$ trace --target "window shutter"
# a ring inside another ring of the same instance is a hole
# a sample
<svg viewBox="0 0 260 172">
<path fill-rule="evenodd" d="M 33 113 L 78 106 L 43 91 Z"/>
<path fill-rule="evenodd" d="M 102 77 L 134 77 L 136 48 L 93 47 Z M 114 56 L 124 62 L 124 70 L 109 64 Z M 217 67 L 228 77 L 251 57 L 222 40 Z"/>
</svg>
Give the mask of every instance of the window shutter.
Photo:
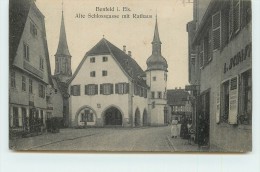
<svg viewBox="0 0 260 172">
<path fill-rule="evenodd" d="M 80 85 L 77 85 L 76 88 L 76 95 L 79 96 L 80 96 Z"/>
<path fill-rule="evenodd" d="M 119 83 L 115 84 L 115 94 L 118 94 L 118 84 Z"/>
<path fill-rule="evenodd" d="M 240 4 L 240 0 L 233 0 L 233 28 L 235 33 L 237 33 L 240 29 L 241 20 L 240 22 L 241 16 L 240 17 L 241 13 L 240 10 L 241 12 L 240 6 L 241 6 Z"/>
<path fill-rule="evenodd" d="M 126 83 L 125 86 L 125 90 L 124 88 L 125 92 L 123 93 L 128 94 L 129 92 L 129 83 Z"/>
<path fill-rule="evenodd" d="M 230 88 L 229 97 L 229 119 L 228 117 L 229 124 L 237 124 L 238 108 L 238 77 L 233 77 L 235 78 L 232 78 L 230 82 L 230 85 L 229 90 Z"/>
<path fill-rule="evenodd" d="M 110 94 L 113 94 L 114 93 L 113 89 L 114 91 L 113 87 L 113 84 L 110 84 Z"/>
<path fill-rule="evenodd" d="M 89 95 L 89 85 L 85 85 L 85 95 Z"/>
<path fill-rule="evenodd" d="M 74 86 L 71 86 L 71 92 L 70 90 L 71 94 L 72 95 L 74 96 Z"/>
<path fill-rule="evenodd" d="M 213 45 L 213 50 L 216 50 L 220 48 L 221 36 L 221 13 L 220 11 L 216 13 L 212 16 L 212 29 Z"/>
<path fill-rule="evenodd" d="M 103 94 L 103 89 L 104 85 L 102 84 L 100 84 L 100 94 Z"/>
<path fill-rule="evenodd" d="M 232 37 L 233 33 L 233 1 L 231 1 L 229 12 L 229 23 L 228 21 L 229 25 L 229 41 Z"/>
<path fill-rule="evenodd" d="M 98 85 L 96 83 L 95 88 L 95 94 L 98 94 Z"/>
<path fill-rule="evenodd" d="M 216 123 L 219 123 L 220 121 L 220 87 L 218 84 L 216 92 Z"/>
</svg>

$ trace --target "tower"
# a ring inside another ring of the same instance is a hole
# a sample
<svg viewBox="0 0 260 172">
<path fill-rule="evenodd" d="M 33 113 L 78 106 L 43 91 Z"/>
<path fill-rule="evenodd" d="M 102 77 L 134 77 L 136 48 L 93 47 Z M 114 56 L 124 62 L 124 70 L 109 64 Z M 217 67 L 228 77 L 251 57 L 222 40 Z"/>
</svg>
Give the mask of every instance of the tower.
<svg viewBox="0 0 260 172">
<path fill-rule="evenodd" d="M 157 19 L 157 15 L 156 17 L 156 21 L 155 26 L 154 35 L 152 43 L 152 55 L 148 58 L 146 62 L 147 66 L 146 75 L 146 80 L 147 84 L 150 88 L 150 94 L 149 92 L 150 98 L 148 104 L 149 105 L 150 117 L 150 121 L 151 125 L 162 125 L 166 124 L 166 114 L 165 110 L 167 102 L 166 92 L 167 90 L 167 69 L 168 67 L 166 59 L 162 56 L 161 51 L 161 43 L 159 35 Z"/>
<path fill-rule="evenodd" d="M 59 43 L 58 46 L 57 51 L 55 55 L 55 70 L 54 75 L 59 78 L 61 82 L 64 82 L 72 76 L 71 65 L 71 56 L 68 48 L 66 34 L 64 21 L 63 10 L 63 6 L 62 8 L 62 15 L 60 31 Z"/>
</svg>

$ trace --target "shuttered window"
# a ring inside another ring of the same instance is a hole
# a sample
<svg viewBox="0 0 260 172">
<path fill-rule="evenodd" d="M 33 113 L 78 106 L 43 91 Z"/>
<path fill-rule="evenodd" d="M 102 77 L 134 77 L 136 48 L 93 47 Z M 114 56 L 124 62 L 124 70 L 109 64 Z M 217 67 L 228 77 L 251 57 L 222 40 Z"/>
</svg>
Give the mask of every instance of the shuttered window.
<svg viewBox="0 0 260 172">
<path fill-rule="evenodd" d="M 113 90 L 113 84 L 109 83 L 105 83 L 107 84 L 101 84 L 100 87 L 100 94 L 107 95 L 113 94 L 114 93 Z"/>
<path fill-rule="evenodd" d="M 13 71 L 11 71 L 11 87 L 15 88 L 16 86 L 16 79 L 15 72 Z"/>
<path fill-rule="evenodd" d="M 240 0 L 233 0 L 233 25 L 234 33 L 237 33 L 240 29 L 240 3 L 241 5 Z"/>
<path fill-rule="evenodd" d="M 229 80 L 224 83 L 223 84 L 221 88 L 222 92 L 221 90 L 221 112 L 220 121 L 223 123 L 227 123 L 229 114 L 229 97 L 230 99 L 229 92 Z"/>
<path fill-rule="evenodd" d="M 45 98 L 45 86 L 41 84 L 39 84 L 39 89 L 38 87 L 39 91 L 39 97 L 44 98 Z"/>
<path fill-rule="evenodd" d="M 94 84 L 88 84 L 90 85 L 85 85 L 85 95 L 94 95 L 98 94 L 98 85 Z"/>
<path fill-rule="evenodd" d="M 129 83 L 118 83 L 116 84 L 115 85 L 115 93 L 118 94 L 128 94 L 129 92 Z"/>
<path fill-rule="evenodd" d="M 212 16 L 212 30 L 213 46 L 213 51 L 219 49 L 221 44 L 221 13 L 220 11 L 216 13 Z"/>
<path fill-rule="evenodd" d="M 76 96 L 80 96 L 80 85 L 75 85 L 71 86 L 71 95 Z"/>
</svg>

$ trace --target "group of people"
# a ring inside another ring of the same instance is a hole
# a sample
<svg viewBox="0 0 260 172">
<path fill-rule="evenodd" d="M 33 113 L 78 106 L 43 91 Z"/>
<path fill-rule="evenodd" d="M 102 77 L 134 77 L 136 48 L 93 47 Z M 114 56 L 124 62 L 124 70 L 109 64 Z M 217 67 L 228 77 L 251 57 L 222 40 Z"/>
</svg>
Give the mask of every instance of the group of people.
<svg viewBox="0 0 260 172">
<path fill-rule="evenodd" d="M 173 121 L 172 119 L 171 128 L 171 137 L 174 138 L 180 137 L 184 139 L 189 139 L 190 135 L 190 132 L 192 128 L 192 121 L 190 119 L 184 118 L 180 121 L 179 122 L 177 116 Z"/>
</svg>

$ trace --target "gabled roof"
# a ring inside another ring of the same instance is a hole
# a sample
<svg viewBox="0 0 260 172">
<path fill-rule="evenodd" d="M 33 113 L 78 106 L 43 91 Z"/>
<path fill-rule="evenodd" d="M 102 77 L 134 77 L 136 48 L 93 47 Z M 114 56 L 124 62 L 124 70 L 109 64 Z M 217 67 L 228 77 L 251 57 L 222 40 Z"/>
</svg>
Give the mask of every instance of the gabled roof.
<svg viewBox="0 0 260 172">
<path fill-rule="evenodd" d="M 9 62 L 10 66 L 12 65 L 20 42 L 24 28 L 28 15 L 30 8 L 33 2 L 32 0 L 10 0 L 9 3 Z"/>
<path fill-rule="evenodd" d="M 137 63 L 134 59 L 127 55 L 125 52 L 118 48 L 114 45 L 104 38 L 103 38 L 91 49 L 85 55 L 83 59 L 77 68 L 72 77 L 68 82 L 69 84 L 73 80 L 79 71 L 81 67 L 85 61 L 88 56 L 95 55 L 109 54 L 114 57 L 122 69 L 128 76 L 134 80 L 134 82 L 141 86 L 148 88 L 147 84 L 146 86 L 146 81 L 142 79 L 142 77 L 145 73 Z"/>
<path fill-rule="evenodd" d="M 38 15 L 39 14 L 42 18 L 43 32 L 43 36 L 44 52 L 46 57 L 48 77 L 49 81 L 49 82 L 52 86 L 53 84 L 51 76 L 51 70 L 49 56 L 48 47 L 46 37 L 46 31 L 45 27 L 44 16 L 40 11 L 35 4 L 33 0 L 10 0 L 9 3 L 9 67 L 12 67 L 14 59 L 16 55 L 17 51 L 24 29 L 28 16 L 29 12 L 31 8 L 35 9 Z"/>
<path fill-rule="evenodd" d="M 189 95 L 189 93 L 183 89 L 175 89 L 171 90 L 167 90 L 167 103 L 168 105 L 179 106 L 185 106 L 187 99 Z"/>
</svg>

